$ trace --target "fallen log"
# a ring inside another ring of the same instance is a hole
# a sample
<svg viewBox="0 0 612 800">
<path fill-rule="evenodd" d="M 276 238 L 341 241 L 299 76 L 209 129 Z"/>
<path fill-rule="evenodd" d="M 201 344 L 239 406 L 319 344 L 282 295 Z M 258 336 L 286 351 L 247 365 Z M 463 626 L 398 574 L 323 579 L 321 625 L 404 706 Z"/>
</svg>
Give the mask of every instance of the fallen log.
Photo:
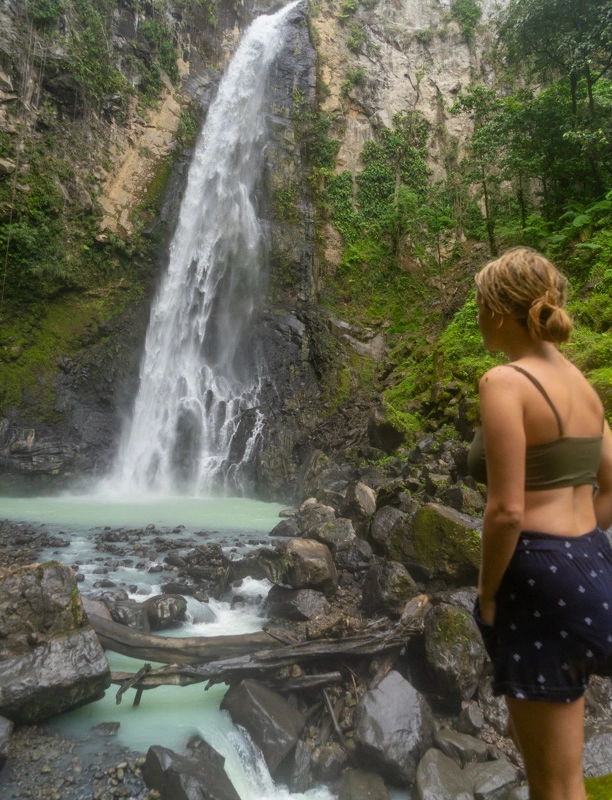
<svg viewBox="0 0 612 800">
<path fill-rule="evenodd" d="M 249 634 L 207 637 L 169 638 L 142 633 L 129 627 L 90 613 L 88 618 L 104 649 L 111 650 L 133 658 L 167 664 L 202 664 L 227 658 L 242 657 L 264 648 L 284 648 L 278 638 L 262 631 Z"/>
<path fill-rule="evenodd" d="M 172 665 L 153 670 L 131 684 L 136 689 L 150 689 L 162 685 L 184 686 L 207 681 L 209 685 L 219 682 L 235 682 L 249 676 L 263 681 L 274 682 L 287 688 L 290 679 L 276 679 L 273 673 L 281 668 L 316 660 L 352 656 L 368 656 L 400 649 L 418 628 L 418 624 L 401 624 L 386 632 L 378 632 L 340 639 L 332 639 L 309 641 L 264 650 L 241 656 L 195 665 L 186 663 Z M 132 673 L 113 673 L 113 682 L 122 683 L 133 678 Z M 304 677 L 317 679 L 317 675 Z M 322 684 L 312 682 L 311 686 Z"/>
<path fill-rule="evenodd" d="M 208 681 L 207 690 L 214 680 L 195 676 L 185 676 L 172 672 L 172 667 L 165 667 L 151 673 L 144 678 L 125 672 L 112 672 L 111 677 L 112 683 L 129 688 L 134 688 L 139 692 L 156 688 L 163 685 L 187 686 Z M 259 681 L 270 689 L 281 690 L 286 692 L 301 691 L 342 683 L 342 672 L 334 671 L 332 672 L 300 676 L 295 678 L 277 678 L 266 676 L 257 677 Z M 244 678 L 251 677 L 250 673 L 245 673 Z M 215 682 L 223 682 L 219 677 Z M 117 703 L 122 702 L 119 697 Z"/>
</svg>

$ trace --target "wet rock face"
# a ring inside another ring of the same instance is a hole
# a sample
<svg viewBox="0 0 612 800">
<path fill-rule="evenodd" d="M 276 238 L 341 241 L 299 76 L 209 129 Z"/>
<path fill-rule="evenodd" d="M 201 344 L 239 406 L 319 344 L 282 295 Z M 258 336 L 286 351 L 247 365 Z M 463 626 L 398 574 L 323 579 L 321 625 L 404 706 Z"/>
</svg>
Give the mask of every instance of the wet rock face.
<svg viewBox="0 0 612 800">
<path fill-rule="evenodd" d="M 143 769 L 143 776 L 148 787 L 157 790 L 162 800 L 192 800 L 197 797 L 201 800 L 239 800 L 239 796 L 224 770 L 225 759 L 203 741 L 193 757 L 181 756 L 164 747 L 156 746 L 149 748 Z"/>
<path fill-rule="evenodd" d="M 318 589 L 328 596 L 334 596 L 338 585 L 338 574 L 330 550 L 325 544 L 311 540 L 290 540 L 282 546 L 288 560 L 288 564 L 285 574 L 286 581 L 295 588 L 307 588 Z"/>
<path fill-rule="evenodd" d="M 445 798 L 456 800 L 473 800 L 474 795 L 471 790 L 471 782 L 454 761 L 439 750 L 432 748 L 424 756 L 418 766 L 416 777 L 416 788 L 418 797 L 422 800 L 441 800 Z"/>
<path fill-rule="evenodd" d="M 404 566 L 396 562 L 386 562 L 375 565 L 369 569 L 364 578 L 362 590 L 362 605 L 367 614 L 374 614 L 381 611 L 392 617 L 399 617 L 408 601 L 419 593 L 416 584 Z"/>
<path fill-rule="evenodd" d="M 359 769 L 349 769 L 343 773 L 335 788 L 338 796 L 338 800 L 388 800 L 389 793 L 381 776 L 375 773 Z"/>
<path fill-rule="evenodd" d="M 101 698 L 110 683 L 110 670 L 101 646 L 83 611 L 72 570 L 55 562 L 0 571 L 0 617 L 3 635 L 0 639 L 0 713 L 12 721 L 32 723 Z"/>
<path fill-rule="evenodd" d="M 253 680 L 244 680 L 239 684 L 230 688 L 223 699 L 220 708 L 228 710 L 235 724 L 241 725 L 248 731 L 256 745 L 260 748 L 271 773 L 275 770 L 295 746 L 306 722 L 301 713 L 295 709 L 281 696 Z"/>
<path fill-rule="evenodd" d="M 418 763 L 432 743 L 434 728 L 433 716 L 425 699 L 397 671 L 391 671 L 381 682 L 377 688 L 366 693 L 355 710 L 355 743 L 365 762 L 369 764 L 388 781 L 403 786 L 409 786 L 414 780 Z"/>
<path fill-rule="evenodd" d="M 406 517 L 398 522 L 390 532 L 385 545 L 388 555 L 407 565 L 409 570 L 412 565 L 432 578 L 438 578 L 456 583 L 475 584 L 480 560 L 480 536 L 481 520 L 466 515 L 436 503 L 430 503 L 420 509 L 411 517 Z"/>
<path fill-rule="evenodd" d="M 9 743 L 13 728 L 13 723 L 9 720 L 3 717 L 0 717 L 0 771 L 4 768 L 8 757 Z"/>
<path fill-rule="evenodd" d="M 331 608 L 323 593 L 309 589 L 295 590 L 276 585 L 271 588 L 266 600 L 266 606 L 271 616 L 301 621 L 313 619 L 318 616 L 324 616 Z"/>
</svg>

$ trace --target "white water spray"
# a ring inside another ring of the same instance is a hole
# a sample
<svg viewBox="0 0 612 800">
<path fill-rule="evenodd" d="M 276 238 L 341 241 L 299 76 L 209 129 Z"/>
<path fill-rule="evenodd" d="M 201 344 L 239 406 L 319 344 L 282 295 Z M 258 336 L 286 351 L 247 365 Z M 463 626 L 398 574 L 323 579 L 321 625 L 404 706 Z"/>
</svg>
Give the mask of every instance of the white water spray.
<svg viewBox="0 0 612 800">
<path fill-rule="evenodd" d="M 261 174 L 266 141 L 265 90 L 270 68 L 283 45 L 286 19 L 295 2 L 271 16 L 259 16 L 247 30 L 221 82 L 196 147 L 176 230 L 170 249 L 169 267 L 152 309 L 131 423 L 123 436 L 112 482 L 123 492 L 188 492 L 197 494 L 215 488 L 241 489 L 241 470 L 261 433 L 263 418 L 257 407 L 263 361 L 251 336 L 254 310 L 265 286 L 266 272 L 261 230 L 254 205 L 255 186 Z M 236 436 L 247 409 L 249 424 Z"/>
</svg>

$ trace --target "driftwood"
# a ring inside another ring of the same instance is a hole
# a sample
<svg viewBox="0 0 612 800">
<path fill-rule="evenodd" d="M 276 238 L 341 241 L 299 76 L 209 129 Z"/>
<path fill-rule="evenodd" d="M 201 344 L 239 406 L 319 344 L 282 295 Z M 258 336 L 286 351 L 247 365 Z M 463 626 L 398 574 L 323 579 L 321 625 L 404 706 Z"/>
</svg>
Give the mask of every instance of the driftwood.
<svg viewBox="0 0 612 800">
<path fill-rule="evenodd" d="M 276 641 L 274 649 L 267 649 L 240 656 L 195 665 L 191 663 L 174 664 L 151 671 L 136 680 L 131 673 L 113 673 L 113 682 L 123 684 L 127 681 L 138 690 L 151 689 L 161 685 L 185 686 L 208 681 L 207 688 L 217 682 L 234 682 L 250 676 L 256 677 L 269 685 L 277 685 L 286 690 L 319 686 L 337 681 L 337 672 L 331 673 L 332 677 L 314 674 L 293 679 L 284 677 L 280 679 L 274 674 L 281 668 L 324 659 L 352 656 L 368 656 L 395 650 L 403 646 L 419 625 L 401 624 L 386 632 L 377 632 L 339 639 L 305 641 L 280 647 Z M 225 638 L 238 639 L 242 637 L 215 637 L 215 641 Z M 186 640 L 170 640 L 175 643 Z M 156 639 L 162 637 L 144 637 Z"/>
<path fill-rule="evenodd" d="M 249 634 L 208 637 L 169 638 L 142 633 L 126 626 L 90 613 L 88 618 L 101 643 L 104 648 L 133 658 L 168 664 L 201 664 L 222 659 L 245 656 L 263 648 L 283 648 L 278 638 L 265 632 L 258 632 Z"/>
<path fill-rule="evenodd" d="M 118 693 L 133 687 L 137 689 L 137 696 L 142 694 L 143 690 L 148 690 L 163 685 L 176 685 L 183 686 L 206 682 L 207 678 L 189 677 L 181 676 L 173 673 L 171 667 L 166 667 L 148 674 L 145 680 L 130 673 L 122 672 L 113 672 L 111 676 L 112 683 L 119 684 L 121 688 Z M 300 676 L 295 678 L 289 677 L 276 678 L 268 676 L 262 676 L 257 679 L 268 688 L 287 692 L 302 691 L 341 683 L 343 679 L 342 673 L 337 671 Z M 215 682 L 223 682 L 218 678 L 216 681 L 208 680 L 206 689 Z M 243 676 L 248 678 L 248 673 Z M 121 702 L 120 696 L 117 702 Z"/>
</svg>

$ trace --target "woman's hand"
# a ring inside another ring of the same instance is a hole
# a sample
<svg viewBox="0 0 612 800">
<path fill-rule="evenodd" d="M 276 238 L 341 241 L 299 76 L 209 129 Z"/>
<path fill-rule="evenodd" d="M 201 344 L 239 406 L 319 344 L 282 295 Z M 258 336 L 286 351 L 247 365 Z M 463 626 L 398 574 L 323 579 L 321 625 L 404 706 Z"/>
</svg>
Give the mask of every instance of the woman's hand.
<svg viewBox="0 0 612 800">
<path fill-rule="evenodd" d="M 486 625 L 493 626 L 494 624 L 496 613 L 496 602 L 493 598 L 489 600 L 479 597 L 479 604 L 480 616 L 482 620 Z"/>
</svg>

